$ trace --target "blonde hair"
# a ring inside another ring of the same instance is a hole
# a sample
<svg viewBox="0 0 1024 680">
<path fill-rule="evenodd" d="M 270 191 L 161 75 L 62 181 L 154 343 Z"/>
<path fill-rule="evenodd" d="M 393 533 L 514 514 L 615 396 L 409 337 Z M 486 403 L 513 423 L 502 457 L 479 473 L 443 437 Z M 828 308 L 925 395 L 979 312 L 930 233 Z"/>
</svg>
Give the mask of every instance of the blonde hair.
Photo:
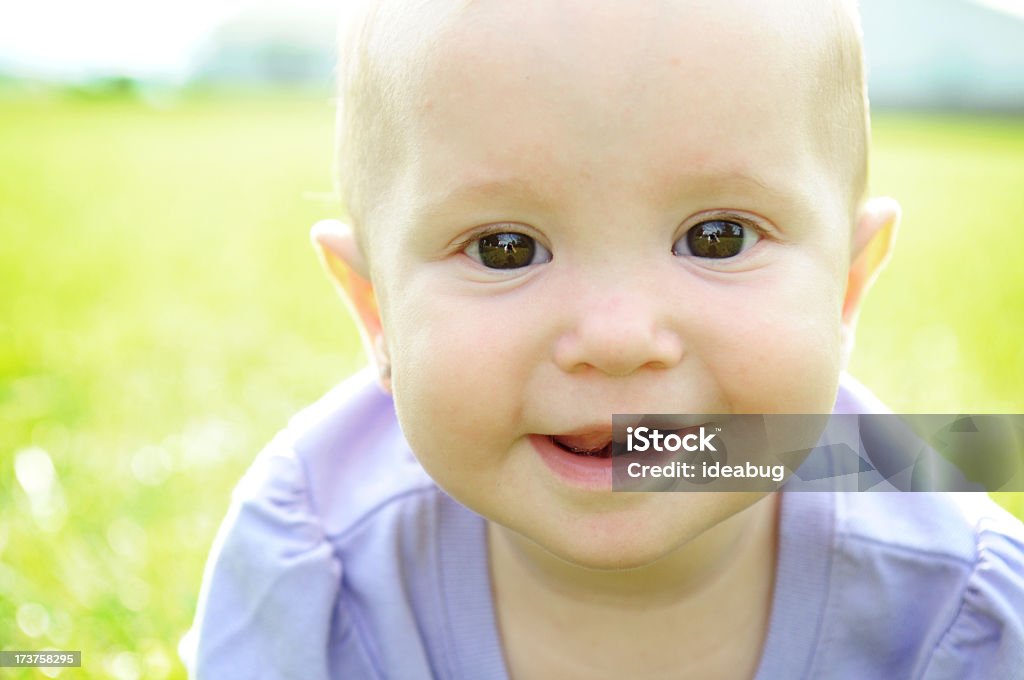
<svg viewBox="0 0 1024 680">
<path fill-rule="evenodd" d="M 857 0 L 835 0 L 828 4 L 832 13 L 830 34 L 826 36 L 824 67 L 818 82 L 828 111 L 820 119 L 819 137 L 825 141 L 824 157 L 833 163 L 841 186 L 850 187 L 851 218 L 867 194 L 870 139 L 870 110 L 867 85 L 867 76 L 863 50 L 863 34 Z"/>
<path fill-rule="evenodd" d="M 460 4 L 446 0 L 349 0 L 344 7 L 339 25 L 339 52 L 336 127 L 336 182 L 345 217 L 356 227 L 388 191 L 394 170 L 403 160 L 403 142 L 398 136 L 410 114 L 412 102 L 407 101 L 412 83 L 422 74 L 425 50 L 437 37 L 437 30 Z"/>
</svg>

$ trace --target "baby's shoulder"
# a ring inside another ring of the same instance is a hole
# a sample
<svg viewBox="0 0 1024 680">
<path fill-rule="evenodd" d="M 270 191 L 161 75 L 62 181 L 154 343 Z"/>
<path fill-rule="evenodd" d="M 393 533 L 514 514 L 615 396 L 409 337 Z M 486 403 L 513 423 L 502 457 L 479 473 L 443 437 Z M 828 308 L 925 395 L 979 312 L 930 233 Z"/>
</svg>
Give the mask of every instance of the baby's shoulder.
<svg viewBox="0 0 1024 680">
<path fill-rule="evenodd" d="M 297 414 L 258 456 L 235 491 L 235 502 L 282 493 L 294 503 L 299 501 L 318 521 L 325 535 L 332 537 L 341 536 L 393 504 L 436 493 L 437 489 L 413 455 L 398 424 L 391 397 L 380 389 L 372 373 L 362 371 L 338 385 L 318 401 Z"/>
<path fill-rule="evenodd" d="M 1024 525 L 982 493 L 837 493 L 832 579 L 833 591 L 845 627 L 858 638 L 877 636 L 875 650 L 889 647 L 898 639 L 914 669 L 913 677 L 1002 677 L 1000 671 L 1024 668 Z"/>
<path fill-rule="evenodd" d="M 884 550 L 931 555 L 936 558 L 975 564 L 987 543 L 996 538 L 1017 546 L 1024 546 L 1024 525 L 983 493 L 880 493 L 845 493 L 836 495 L 836 533 L 841 541 L 875 545 Z"/>
<path fill-rule="evenodd" d="M 370 630 L 384 629 L 397 618 L 416 619 L 407 611 L 371 605 L 401 601 L 398 588 L 425 601 L 436 556 L 425 548 L 420 534 L 438 530 L 445 507 L 444 497 L 412 456 L 398 426 L 391 399 L 364 373 L 343 383 L 296 417 L 260 452 L 232 493 L 232 502 L 211 549 L 193 627 L 182 645 L 182 657 L 198 677 L 324 677 L 329 650 L 344 677 L 368 677 L 368 657 L 356 630 L 355 602 L 371 601 L 370 610 L 383 611 L 392 618 L 382 624 L 365 612 L 361 619 Z M 415 625 L 401 630 L 415 644 Z M 418 564 L 418 570 L 403 569 L 407 564 Z M 414 575 L 404 582 L 401 577 L 408 571 Z"/>
</svg>

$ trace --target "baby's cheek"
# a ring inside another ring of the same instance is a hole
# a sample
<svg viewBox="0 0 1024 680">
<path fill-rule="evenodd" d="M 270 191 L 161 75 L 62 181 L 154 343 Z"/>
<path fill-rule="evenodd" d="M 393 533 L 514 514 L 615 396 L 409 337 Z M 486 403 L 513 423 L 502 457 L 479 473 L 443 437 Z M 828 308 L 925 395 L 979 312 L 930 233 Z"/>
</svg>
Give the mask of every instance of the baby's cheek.
<svg viewBox="0 0 1024 680">
<path fill-rule="evenodd" d="M 721 315 L 720 326 L 729 330 L 719 338 L 721 350 L 713 367 L 734 411 L 756 413 L 776 412 L 807 413 L 826 412 L 831 409 L 838 380 L 841 353 L 838 315 L 833 311 L 831 301 L 818 297 L 776 295 L 772 300 L 764 299 L 762 303 L 748 306 L 744 314 Z"/>
<path fill-rule="evenodd" d="M 480 450 L 502 435 L 501 428 L 509 423 L 510 395 L 515 393 L 508 377 L 515 369 L 512 350 L 502 345 L 501 325 L 469 309 L 457 310 L 450 306 L 436 311 L 422 311 L 399 333 L 393 358 L 393 381 L 396 404 L 404 431 L 415 451 L 427 455 L 462 456 L 468 451 Z"/>
</svg>

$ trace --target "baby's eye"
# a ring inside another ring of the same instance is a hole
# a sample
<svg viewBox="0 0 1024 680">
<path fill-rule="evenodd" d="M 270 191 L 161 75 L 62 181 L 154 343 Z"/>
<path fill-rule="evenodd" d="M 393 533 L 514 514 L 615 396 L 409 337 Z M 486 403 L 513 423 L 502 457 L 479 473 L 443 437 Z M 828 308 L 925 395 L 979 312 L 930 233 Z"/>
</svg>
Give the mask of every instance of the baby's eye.
<svg viewBox="0 0 1024 680">
<path fill-rule="evenodd" d="M 491 269 L 514 269 L 549 262 L 552 256 L 550 252 L 533 238 L 524 234 L 515 232 L 501 232 L 487 235 L 473 241 L 465 250 L 466 254 Z"/>
<path fill-rule="evenodd" d="M 678 255 L 688 255 L 700 258 L 719 259 L 731 258 L 750 248 L 760 240 L 760 236 L 755 229 L 743 225 L 737 222 L 726 220 L 708 220 L 700 223 L 691 228 L 673 245 L 673 254 Z"/>
</svg>

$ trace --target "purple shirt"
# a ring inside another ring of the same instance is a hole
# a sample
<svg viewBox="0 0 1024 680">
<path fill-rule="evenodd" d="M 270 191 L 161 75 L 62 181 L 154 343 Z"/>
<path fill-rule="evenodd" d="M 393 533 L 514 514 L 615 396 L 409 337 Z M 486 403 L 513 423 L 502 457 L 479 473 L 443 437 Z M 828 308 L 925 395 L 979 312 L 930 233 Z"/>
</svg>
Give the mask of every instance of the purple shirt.
<svg viewBox="0 0 1024 680">
<path fill-rule="evenodd" d="M 211 549 L 194 624 L 180 647 L 186 664 L 199 680 L 294 678 L 304 680 L 393 678 L 398 679 L 506 680 L 507 676 L 491 598 L 484 520 L 450 498 L 423 472 L 400 431 L 390 397 L 377 388 L 372 374 L 362 371 L 296 417 L 256 459 L 233 493 L 231 506 Z M 756 679 L 1024 679 L 1024 527 L 982 494 L 874 493 L 802 493 L 782 493 L 778 565 L 769 630 Z M 834 410 L 839 413 L 880 413 L 886 408 L 864 388 L 844 374 Z"/>
</svg>

